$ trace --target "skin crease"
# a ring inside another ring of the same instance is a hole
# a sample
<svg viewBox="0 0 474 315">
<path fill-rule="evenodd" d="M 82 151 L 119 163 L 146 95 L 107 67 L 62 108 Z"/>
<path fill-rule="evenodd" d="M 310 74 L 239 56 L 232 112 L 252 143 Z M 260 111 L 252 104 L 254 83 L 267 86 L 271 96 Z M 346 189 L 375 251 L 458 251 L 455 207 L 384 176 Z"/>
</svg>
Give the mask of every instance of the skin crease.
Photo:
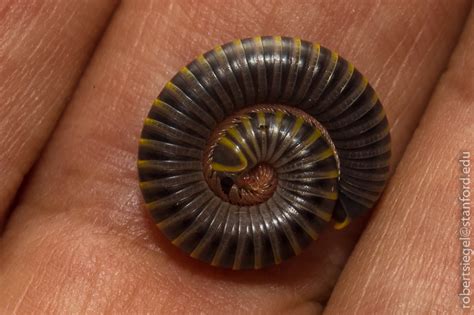
<svg viewBox="0 0 474 315">
<path fill-rule="evenodd" d="M 469 8 L 469 1 L 348 2 L 343 0 L 320 3 L 225 2 L 199 1 L 178 2 L 154 1 L 123 1 L 117 9 L 74 95 L 21 193 L 0 242 L 0 313 L 144 313 L 275 313 L 310 314 L 322 312 L 349 255 L 364 225 L 363 218 L 342 231 L 327 230 L 319 240 L 297 257 L 269 270 L 236 272 L 212 268 L 183 255 L 163 238 L 148 218 L 138 186 L 136 160 L 139 133 L 152 101 L 173 74 L 199 54 L 231 39 L 264 34 L 282 34 L 319 42 L 350 60 L 371 82 L 382 100 L 392 127 L 394 165 L 400 159 L 456 44 Z M 429 297 L 424 300 L 403 294 L 404 310 L 427 310 Z M 329 305 L 334 310 L 351 311 L 350 305 L 343 301 L 348 295 L 336 292 Z M 384 294 L 375 287 L 361 297 L 368 303 L 377 304 L 371 294 Z M 397 170 L 394 181 L 406 183 L 413 175 Z M 374 220 L 391 209 L 385 200 L 378 209 Z M 423 277 L 425 281 L 438 281 L 431 286 L 444 286 L 446 279 Z M 380 311 L 386 309 L 385 301 L 400 302 L 378 297 Z M 365 242 L 366 252 L 378 246 L 372 238 L 372 243 Z M 354 282 L 347 288 L 353 295 L 359 284 Z M 364 268 L 351 259 L 351 268 Z M 402 198 L 393 187 L 388 192 Z M 438 255 L 434 249 L 424 255 Z M 427 136 L 434 144 L 435 140 L 427 131 Z M 393 293 L 386 288 L 385 293 L 389 297 Z M 426 167 L 418 161 L 417 168 Z"/>
<path fill-rule="evenodd" d="M 329 302 L 326 314 L 357 313 L 388 313 L 393 310 L 402 313 L 420 313 L 429 308 L 438 314 L 453 314 L 453 310 L 461 311 L 459 294 L 461 290 L 461 244 L 459 240 L 461 223 L 461 183 L 458 179 L 462 174 L 460 160 L 462 151 L 469 151 L 471 155 L 471 188 L 474 139 L 474 88 L 474 76 L 468 74 L 474 71 L 473 53 L 474 49 L 474 15 L 472 11 L 446 72 L 442 77 L 426 111 L 380 204 L 378 210 L 365 230 L 341 276 Z M 418 180 L 407 182 L 405 174 L 409 174 Z"/>
<path fill-rule="evenodd" d="M 111 16 L 115 3 L 111 1 L 72 1 L 70 5 L 65 6 L 56 1 L 13 1 L 0 2 L 0 91 L 0 159 L 0 228 L 9 206 L 24 177 L 40 154 L 41 149 L 47 141 L 63 109 L 68 102 L 93 51 L 95 43 L 107 25 L 107 19 Z"/>
</svg>

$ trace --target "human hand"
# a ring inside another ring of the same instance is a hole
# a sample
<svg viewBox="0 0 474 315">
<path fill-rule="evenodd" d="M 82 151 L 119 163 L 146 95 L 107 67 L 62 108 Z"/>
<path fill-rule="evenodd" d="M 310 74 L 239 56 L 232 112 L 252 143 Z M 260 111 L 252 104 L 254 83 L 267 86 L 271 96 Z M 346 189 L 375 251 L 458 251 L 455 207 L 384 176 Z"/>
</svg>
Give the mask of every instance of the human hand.
<svg viewBox="0 0 474 315">
<path fill-rule="evenodd" d="M 458 229 L 459 159 L 460 150 L 473 151 L 473 77 L 474 19 L 467 1 L 449 1 L 380 3 L 364 2 L 280 3 L 218 2 L 122 1 L 72 3 L 0 3 L 0 61 L 0 94 L 3 101 L 0 105 L 0 212 L 5 220 L 0 246 L 0 313 L 320 313 L 405 313 L 462 311 L 458 295 L 460 285 Z M 266 270 L 237 272 L 213 268 L 180 254 L 156 229 L 146 213 L 138 185 L 136 165 L 138 140 L 144 117 L 157 94 L 174 73 L 201 52 L 233 39 L 268 34 L 281 34 L 316 41 L 348 58 L 370 80 L 384 105 L 391 127 L 394 175 L 372 217 L 360 219 L 341 232 L 329 228 L 301 255 Z"/>
</svg>

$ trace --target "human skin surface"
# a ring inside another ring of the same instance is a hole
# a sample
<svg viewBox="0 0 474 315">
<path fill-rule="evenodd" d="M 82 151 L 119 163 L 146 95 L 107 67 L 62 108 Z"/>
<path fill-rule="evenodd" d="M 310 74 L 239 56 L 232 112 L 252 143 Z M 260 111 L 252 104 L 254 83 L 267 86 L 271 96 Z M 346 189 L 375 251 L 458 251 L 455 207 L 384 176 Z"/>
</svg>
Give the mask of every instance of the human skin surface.
<svg viewBox="0 0 474 315">
<path fill-rule="evenodd" d="M 8 313 L 226 313 L 358 314 L 377 313 L 461 313 L 458 228 L 460 224 L 458 161 L 461 151 L 474 149 L 473 73 L 474 67 L 474 18 L 469 1 L 320 1 L 276 2 L 264 1 L 142 1 L 109 1 L 13 1 L 0 3 L 0 170 L 0 215 L 3 227 L 0 245 L 0 314 Z M 370 80 L 385 107 L 391 127 L 393 177 L 372 215 L 367 215 L 340 232 L 329 227 L 316 242 L 298 256 L 270 269 L 238 272 L 213 268 L 184 255 L 164 238 L 149 219 L 138 185 L 136 164 L 139 133 L 153 99 L 174 73 L 202 52 L 236 38 L 279 34 L 318 42 L 347 58 Z"/>
</svg>

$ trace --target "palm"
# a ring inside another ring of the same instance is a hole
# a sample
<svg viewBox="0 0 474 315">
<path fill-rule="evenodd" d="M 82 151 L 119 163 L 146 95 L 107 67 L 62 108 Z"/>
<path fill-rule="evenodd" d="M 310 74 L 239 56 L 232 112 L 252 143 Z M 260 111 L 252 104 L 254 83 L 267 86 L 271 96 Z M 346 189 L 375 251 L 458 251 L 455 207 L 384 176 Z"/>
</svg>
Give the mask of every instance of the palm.
<svg viewBox="0 0 474 315">
<path fill-rule="evenodd" d="M 127 2 L 120 4 L 107 25 L 114 4 L 105 2 L 51 10 L 45 5 L 18 9 L 16 4 L 3 4 L 7 13 L 0 21 L 3 37 L 0 52 L 7 62 L 0 70 L 0 82 L 6 82 L 0 93 L 5 103 L 0 105 L 0 160 L 3 182 L 0 186 L 0 204 L 6 220 L 1 242 L 0 275 L 0 307 L 2 313 L 55 312 L 163 312 L 212 313 L 283 312 L 306 313 L 322 311 L 329 299 L 328 312 L 390 311 L 396 302 L 407 311 L 425 310 L 442 297 L 445 304 L 434 306 L 446 311 L 457 307 L 457 250 L 443 240 L 448 233 L 455 234 L 457 223 L 445 210 L 453 205 L 444 200 L 456 198 L 456 177 L 441 190 L 430 193 L 437 182 L 457 168 L 455 162 L 447 172 L 437 164 L 455 157 L 460 148 L 472 148 L 472 110 L 468 105 L 472 100 L 472 78 L 463 78 L 471 84 L 460 94 L 451 85 L 468 66 L 472 70 L 473 18 L 471 13 L 456 51 L 458 59 L 451 62 L 447 75 L 439 84 L 417 133 L 407 151 L 403 153 L 458 40 L 469 7 L 466 1 L 449 2 L 449 11 L 440 2 L 428 4 L 406 2 L 403 9 L 391 5 L 349 4 L 345 1 L 328 4 L 254 5 L 234 3 L 222 7 L 207 3 L 161 5 L 157 0 L 149 5 Z M 280 266 L 261 271 L 237 272 L 215 269 L 184 256 L 164 239 L 147 217 L 138 186 L 136 164 L 138 139 L 144 117 L 153 99 L 171 74 L 198 54 L 222 42 L 256 34 L 287 34 L 321 42 L 352 60 L 374 85 L 385 106 L 392 127 L 394 163 L 404 158 L 356 249 L 352 252 L 367 218 L 361 219 L 342 232 L 329 229 L 304 253 Z M 18 45 L 13 36 L 23 34 L 20 21 L 28 21 L 38 29 L 60 30 L 56 32 L 31 31 Z M 418 276 L 434 291 L 422 292 L 409 283 L 409 276 Z M 431 263 L 437 254 L 444 261 L 430 267 L 444 276 L 431 277 L 423 265 Z M 106 31 L 87 66 L 86 62 L 101 29 Z M 452 123 L 437 134 L 440 112 Z M 445 112 L 442 106 L 451 100 L 459 104 Z M 51 131 L 63 105 L 67 106 L 55 129 Z M 432 165 L 433 180 L 426 177 L 426 165 Z M 446 132 L 453 141 L 439 142 Z M 413 236 L 413 232 L 423 239 L 423 247 Z M 19 11 L 26 12 L 18 18 L 8 19 Z M 21 173 L 27 173 L 20 190 Z M 427 206 L 431 209 L 431 218 L 424 212 Z M 74 85 L 84 68 L 79 86 Z M 456 128 L 462 121 L 467 128 Z M 73 92 L 70 103 L 64 100 Z M 448 261 L 454 268 L 444 268 Z M 11 215 L 5 216 L 10 204 Z M 423 186 L 414 179 L 422 178 Z"/>
</svg>

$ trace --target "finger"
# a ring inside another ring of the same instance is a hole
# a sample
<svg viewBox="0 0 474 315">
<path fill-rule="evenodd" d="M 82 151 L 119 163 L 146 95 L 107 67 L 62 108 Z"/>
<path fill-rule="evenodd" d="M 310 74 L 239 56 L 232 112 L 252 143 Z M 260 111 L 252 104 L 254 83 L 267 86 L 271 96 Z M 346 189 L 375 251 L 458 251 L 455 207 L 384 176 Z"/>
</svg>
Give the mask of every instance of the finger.
<svg viewBox="0 0 474 315">
<path fill-rule="evenodd" d="M 18 295 L 32 297 L 41 293 L 47 299 L 54 295 L 57 308 L 125 311 L 127 307 L 142 311 L 191 311 L 251 312 L 289 309 L 305 311 L 321 309 L 320 301 L 326 300 L 357 235 L 357 226 L 336 235 L 330 232 L 300 256 L 276 268 L 255 272 L 239 273 L 217 270 L 187 258 L 166 242 L 150 222 L 144 210 L 136 176 L 136 157 L 138 138 L 145 115 L 159 90 L 175 71 L 195 56 L 219 43 L 256 34 L 286 34 L 317 41 L 351 59 L 376 86 L 393 125 L 395 160 L 399 158 L 409 134 L 414 127 L 461 28 L 465 5 L 460 2 L 447 13 L 438 3 L 410 3 L 401 10 L 388 5 L 350 4 L 344 1 L 325 6 L 299 2 L 291 5 L 277 4 L 228 3 L 224 8 L 213 2 L 202 1 L 198 4 L 167 2 L 125 2 L 118 11 L 74 98 L 42 160 L 5 234 L 3 259 L 4 283 L 11 299 L 3 304 L 22 309 L 25 299 L 12 299 Z M 436 38 L 443 38 L 444 46 L 436 47 Z M 51 266 L 59 266 L 60 272 L 50 273 Z M 289 17 L 298 17 L 296 23 L 288 23 Z M 74 293 L 74 305 L 65 304 L 70 301 Z M 27 225 L 28 233 L 22 232 Z"/>
<path fill-rule="evenodd" d="M 474 142 L 474 89 L 474 77 L 468 74 L 474 72 L 474 16 L 472 12 L 446 72 L 441 79 L 425 114 L 388 188 L 377 212 L 370 223 L 353 253 L 331 297 L 327 311 L 336 314 L 350 312 L 355 314 L 378 313 L 388 313 L 395 310 L 401 313 L 462 313 L 463 302 L 469 302 L 469 263 L 472 246 L 466 233 L 472 228 L 469 222 L 469 191 L 473 188 L 468 179 L 472 169 Z"/>
<path fill-rule="evenodd" d="M 50 134 L 77 82 L 86 63 L 114 8 L 114 0 L 108 1 L 79 1 L 68 3 L 40 1 L 3 1 L 0 5 L 0 100 L 0 179 L 0 228 L 8 207 L 24 177 L 34 162 Z"/>
</svg>

